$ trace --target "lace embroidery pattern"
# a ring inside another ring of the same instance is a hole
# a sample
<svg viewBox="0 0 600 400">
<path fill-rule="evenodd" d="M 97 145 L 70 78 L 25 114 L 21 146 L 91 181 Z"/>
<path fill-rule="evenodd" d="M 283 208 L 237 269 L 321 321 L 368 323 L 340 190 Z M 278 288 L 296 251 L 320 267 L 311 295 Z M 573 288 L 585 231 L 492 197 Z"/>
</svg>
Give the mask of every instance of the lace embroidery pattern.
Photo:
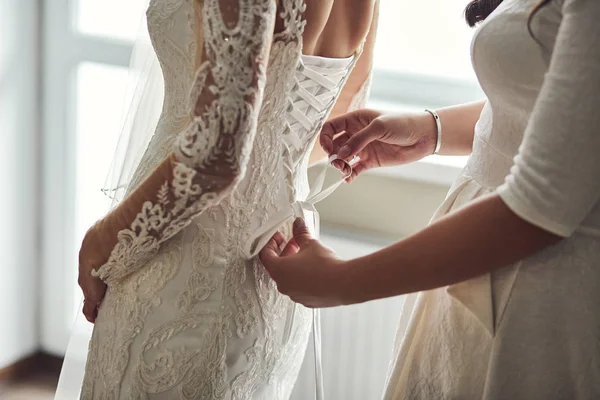
<svg viewBox="0 0 600 400">
<path fill-rule="evenodd" d="M 256 339 L 253 346 L 246 350 L 245 354 L 248 363 L 251 367 L 235 378 L 232 384 L 232 399 L 238 400 L 246 400 L 248 393 L 253 393 L 260 382 L 257 378 L 259 370 L 258 361 L 263 351 L 262 345 Z"/>
<path fill-rule="evenodd" d="M 85 377 L 81 395 L 82 399 L 94 399 L 94 393 L 102 393 L 103 399 L 120 399 L 121 383 L 129 360 L 130 346 L 143 329 L 146 317 L 151 309 L 160 305 L 161 299 L 157 294 L 176 273 L 181 262 L 181 246 L 177 240 L 172 240 L 165 248 L 161 255 L 153 260 L 136 278 L 124 281 L 121 285 L 114 287 L 109 287 L 101 308 L 90 345 Z"/>
<path fill-rule="evenodd" d="M 220 350 L 225 346 L 226 337 L 224 333 L 228 331 L 226 323 L 222 327 L 223 321 L 222 316 L 214 312 L 206 311 L 201 313 L 193 313 L 177 319 L 171 323 L 159 327 L 149 334 L 142 347 L 136 378 L 131 390 L 131 398 L 138 399 L 145 399 L 147 393 L 162 393 L 179 385 L 180 399 L 223 399 L 227 391 L 225 376 L 226 372 L 224 353 Z M 177 336 L 192 331 L 205 343 L 205 347 L 187 348 L 183 347 L 173 350 L 168 347 L 168 343 Z"/>
<path fill-rule="evenodd" d="M 176 152 L 179 162 L 175 163 L 172 182 L 166 182 L 157 197 L 157 202 L 146 202 L 129 229 L 120 231 L 117 243 L 108 262 L 94 273 L 109 284 L 117 282 L 136 270 L 157 252 L 159 246 L 190 223 L 191 219 L 226 195 L 228 191 L 244 173 L 254 137 L 258 112 L 257 102 L 261 100 L 265 81 L 264 56 L 266 43 L 270 42 L 274 20 L 275 3 L 271 0 L 235 0 L 239 7 L 237 23 L 230 27 L 224 20 L 221 10 L 222 0 L 205 0 L 203 10 L 206 61 L 198 69 L 191 92 L 192 124 L 179 135 Z"/>
<path fill-rule="evenodd" d="M 207 269 L 213 265 L 214 261 L 214 230 L 205 230 L 202 226 L 198 226 L 198 231 L 193 244 L 193 262 L 194 268 L 187 281 L 186 287 L 179 297 L 178 306 L 181 311 L 190 312 L 195 305 L 207 299 L 218 287 L 218 283 L 211 275 Z"/>
<path fill-rule="evenodd" d="M 280 17 L 284 23 L 284 30 L 276 35 L 275 38 L 279 41 L 286 43 L 294 42 L 295 43 L 301 43 L 302 37 L 306 23 L 303 17 L 306 7 L 303 0 L 282 0 L 282 9 L 280 13 Z"/>
</svg>

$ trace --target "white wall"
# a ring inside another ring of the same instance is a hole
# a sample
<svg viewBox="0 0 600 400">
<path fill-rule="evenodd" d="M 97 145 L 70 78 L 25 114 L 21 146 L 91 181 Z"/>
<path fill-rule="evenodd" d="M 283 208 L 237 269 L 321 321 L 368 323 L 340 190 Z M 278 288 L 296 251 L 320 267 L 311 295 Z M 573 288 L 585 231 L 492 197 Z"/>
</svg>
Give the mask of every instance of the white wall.
<svg viewBox="0 0 600 400">
<path fill-rule="evenodd" d="M 432 215 L 444 199 L 449 188 L 449 184 L 439 184 L 402 178 L 397 176 L 372 173 L 367 173 L 357 178 L 350 184 L 343 184 L 332 194 L 326 199 L 317 205 L 323 221 L 328 224 L 357 231 L 365 231 L 397 239 L 412 234 L 427 225 Z M 331 177 L 336 178 L 336 172 L 331 172 Z M 311 170 L 309 176 L 316 172 Z"/>
<path fill-rule="evenodd" d="M 36 92 L 39 59 L 37 53 L 37 0 L 0 0 L 0 174 L 2 178 L 0 187 L 0 369 L 34 352 L 38 346 L 36 314 L 38 300 L 37 279 L 38 230 L 37 225 L 37 164 L 38 160 L 37 141 L 37 122 L 38 108 Z"/>
</svg>

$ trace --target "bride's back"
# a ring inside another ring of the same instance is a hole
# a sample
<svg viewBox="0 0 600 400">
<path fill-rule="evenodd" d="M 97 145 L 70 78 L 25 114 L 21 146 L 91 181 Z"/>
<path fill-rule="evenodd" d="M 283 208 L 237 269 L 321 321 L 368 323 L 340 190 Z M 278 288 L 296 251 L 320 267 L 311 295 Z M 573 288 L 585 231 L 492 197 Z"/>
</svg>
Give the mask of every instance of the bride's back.
<svg viewBox="0 0 600 400">
<path fill-rule="evenodd" d="M 354 53 L 364 40 L 371 27 L 377 0 L 305 0 L 306 8 L 304 15 L 306 25 L 303 36 L 303 54 L 337 58 L 346 57 Z M 277 30 L 280 26 L 281 21 L 278 22 Z"/>
</svg>

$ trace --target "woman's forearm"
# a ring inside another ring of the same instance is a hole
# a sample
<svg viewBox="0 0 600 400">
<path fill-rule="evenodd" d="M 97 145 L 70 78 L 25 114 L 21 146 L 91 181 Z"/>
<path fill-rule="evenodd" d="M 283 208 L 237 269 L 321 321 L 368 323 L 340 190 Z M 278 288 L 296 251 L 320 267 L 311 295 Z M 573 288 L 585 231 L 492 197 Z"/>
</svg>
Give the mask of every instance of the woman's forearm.
<svg viewBox="0 0 600 400">
<path fill-rule="evenodd" d="M 470 155 L 472 148 L 475 125 L 479 118 L 485 101 L 481 101 L 443 108 L 436 110 L 440 118 L 442 126 L 442 141 L 439 155 L 451 155 L 455 156 L 464 155 Z M 435 122 L 432 116 L 428 114 L 424 117 L 429 119 L 429 125 L 436 130 Z"/>
<path fill-rule="evenodd" d="M 511 211 L 498 195 L 491 195 L 441 219 L 418 233 L 389 247 L 367 256 L 351 261 L 346 276 L 346 292 L 350 303 L 361 302 L 441 287 L 469 279 L 511 264 L 529 256 L 548 246 L 558 242 L 560 238 L 523 220 Z"/>
</svg>

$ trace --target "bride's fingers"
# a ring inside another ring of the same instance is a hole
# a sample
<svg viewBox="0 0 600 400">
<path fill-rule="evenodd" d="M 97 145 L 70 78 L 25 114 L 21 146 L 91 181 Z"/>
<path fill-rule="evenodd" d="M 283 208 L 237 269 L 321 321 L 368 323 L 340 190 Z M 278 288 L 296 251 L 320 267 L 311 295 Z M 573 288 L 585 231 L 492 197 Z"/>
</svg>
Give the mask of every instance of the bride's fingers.
<svg viewBox="0 0 600 400">
<path fill-rule="evenodd" d="M 94 302 L 90 300 L 91 301 L 85 301 L 84 303 L 83 310 L 82 310 L 84 315 L 88 321 L 88 322 L 95 323 L 96 318 L 97 318 L 99 306 L 101 304 L 98 302 Z"/>
<path fill-rule="evenodd" d="M 383 122 L 377 119 L 376 119 L 362 130 L 351 136 L 343 146 L 339 150 L 337 154 L 339 158 L 348 160 L 352 156 L 356 155 L 366 147 L 369 143 L 382 137 L 384 132 Z"/>
<path fill-rule="evenodd" d="M 98 313 L 98 309 L 106 291 L 106 285 L 100 279 L 89 276 L 80 283 L 80 285 L 84 293 L 84 298 L 83 313 L 88 321 L 94 323 Z"/>
</svg>

